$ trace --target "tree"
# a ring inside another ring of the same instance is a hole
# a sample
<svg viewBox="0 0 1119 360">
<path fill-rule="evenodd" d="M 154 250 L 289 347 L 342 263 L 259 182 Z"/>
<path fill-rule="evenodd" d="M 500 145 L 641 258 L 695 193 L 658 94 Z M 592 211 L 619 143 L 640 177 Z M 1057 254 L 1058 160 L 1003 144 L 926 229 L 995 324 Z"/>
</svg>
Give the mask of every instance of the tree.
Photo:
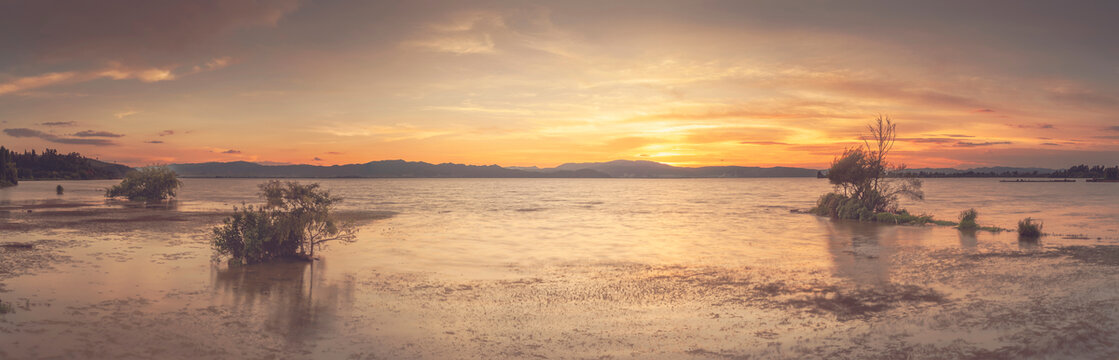
<svg viewBox="0 0 1119 360">
<path fill-rule="evenodd" d="M 873 165 L 869 156 L 863 149 L 857 148 L 850 148 L 845 150 L 839 158 L 835 159 L 829 168 L 827 177 L 830 183 L 841 189 L 844 195 L 855 198 L 862 198 L 863 194 L 872 186 L 870 181 L 874 176 L 873 172 L 878 171 Z"/>
<path fill-rule="evenodd" d="M 911 176 L 902 176 L 900 170 L 905 170 L 905 164 L 893 165 L 889 163 L 888 156 L 896 140 L 896 126 L 888 116 L 880 115 L 867 127 L 869 134 L 863 137 L 864 147 L 849 148 L 833 161 L 828 171 L 828 181 L 842 191 L 844 196 L 859 201 L 865 208 L 874 212 L 897 211 L 897 199 L 902 196 L 918 200 L 923 200 L 924 195 L 921 189 L 922 183 L 918 178 Z M 888 177 L 891 170 L 896 176 Z"/>
<path fill-rule="evenodd" d="M 4 147 L 0 146 L 0 187 L 14 186 L 18 184 L 18 172 L 16 163 L 14 158 L 14 154 Z"/>
<path fill-rule="evenodd" d="M 1104 171 L 1104 177 L 1105 179 L 1114 180 L 1119 180 L 1119 166 L 1115 167 L 1106 168 Z"/>
<path fill-rule="evenodd" d="M 126 174 L 121 183 L 106 190 L 106 197 L 125 197 L 133 201 L 160 201 L 175 197 L 177 189 L 182 186 L 182 182 L 174 171 L 164 166 L 149 166 Z"/>
<path fill-rule="evenodd" d="M 272 180 L 259 186 L 262 195 L 266 201 L 265 209 L 283 214 L 282 226 L 290 236 L 299 240 L 301 253 L 313 257 L 315 248 L 327 242 L 337 240 L 351 242 L 355 240 L 355 229 L 352 224 L 339 222 L 332 214 L 335 205 L 341 202 L 342 198 L 331 195 L 329 191 L 321 189 L 318 183 L 303 185 L 293 181 L 282 182 L 278 180 Z"/>
<path fill-rule="evenodd" d="M 232 261 L 236 263 L 252 264 L 280 258 L 313 259 L 315 249 L 323 246 L 330 241 L 352 242 L 356 240 L 356 229 L 353 224 L 339 221 L 333 214 L 334 206 L 343 200 L 320 188 L 318 184 L 301 185 L 297 182 L 272 180 L 259 186 L 265 205 L 258 207 L 246 206 L 234 209 L 234 215 L 226 219 L 222 225 L 214 228 L 212 246 L 219 254 L 232 256 Z"/>
</svg>

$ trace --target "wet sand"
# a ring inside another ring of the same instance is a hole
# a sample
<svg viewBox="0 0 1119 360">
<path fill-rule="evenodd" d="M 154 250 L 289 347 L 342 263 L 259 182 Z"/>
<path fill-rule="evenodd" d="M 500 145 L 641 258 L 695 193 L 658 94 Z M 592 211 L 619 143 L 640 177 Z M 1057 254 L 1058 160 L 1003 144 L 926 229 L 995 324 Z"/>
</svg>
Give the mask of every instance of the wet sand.
<svg viewBox="0 0 1119 360">
<path fill-rule="evenodd" d="M 884 229 L 880 226 L 823 220 L 808 215 L 788 214 L 830 229 L 829 263 L 761 261 L 743 264 L 704 263 L 682 258 L 677 264 L 660 262 L 555 260 L 539 266 L 512 261 L 478 272 L 418 271 L 386 261 L 353 266 L 345 255 L 357 248 L 339 244 L 325 250 L 320 261 L 230 267 L 212 259 L 206 232 L 225 215 L 220 212 L 182 212 L 175 209 L 127 207 L 118 204 L 57 202 L 5 206 L 0 221 L 1 242 L 31 243 L 33 247 L 0 247 L 0 302 L 13 305 L 11 313 L 0 315 L 0 358 L 427 358 L 639 358 L 728 359 L 769 358 L 934 359 L 1119 358 L 1119 247 L 1074 239 L 1044 239 L 1039 243 L 1019 243 L 1009 234 L 968 234 L 933 228 Z M 393 234 L 391 212 L 349 213 L 367 221 L 360 236 L 367 249 L 382 249 L 387 258 L 404 248 Z M 914 231 L 957 237 L 946 246 L 926 246 L 905 241 Z"/>
</svg>

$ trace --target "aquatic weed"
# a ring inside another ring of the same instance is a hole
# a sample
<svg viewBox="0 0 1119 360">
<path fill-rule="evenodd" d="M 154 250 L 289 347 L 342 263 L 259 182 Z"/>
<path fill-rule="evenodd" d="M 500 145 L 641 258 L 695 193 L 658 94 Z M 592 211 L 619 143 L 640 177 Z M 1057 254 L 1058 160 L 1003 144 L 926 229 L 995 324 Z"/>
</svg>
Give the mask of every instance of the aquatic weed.
<svg viewBox="0 0 1119 360">
<path fill-rule="evenodd" d="M 1028 217 L 1018 222 L 1018 229 L 1017 229 L 1020 239 L 1036 239 L 1042 235 L 1042 229 L 1043 225 L 1040 221 L 1036 222 L 1033 218 Z"/>
<path fill-rule="evenodd" d="M 973 230 L 979 228 L 979 227 L 976 221 L 978 214 L 978 212 L 973 208 L 960 212 L 959 217 L 959 221 L 958 228 L 962 230 Z"/>
</svg>

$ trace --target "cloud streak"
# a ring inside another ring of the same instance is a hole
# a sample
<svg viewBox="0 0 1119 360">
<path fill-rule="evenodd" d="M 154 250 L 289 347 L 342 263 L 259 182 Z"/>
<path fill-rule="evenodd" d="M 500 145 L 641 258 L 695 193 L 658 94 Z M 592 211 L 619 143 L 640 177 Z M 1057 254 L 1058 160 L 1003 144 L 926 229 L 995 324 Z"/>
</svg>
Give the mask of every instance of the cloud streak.
<svg viewBox="0 0 1119 360">
<path fill-rule="evenodd" d="M 72 136 L 81 137 L 102 137 L 117 138 L 122 137 L 125 135 L 104 131 L 84 130 L 86 131 L 81 131 L 73 134 Z"/>
<path fill-rule="evenodd" d="M 118 145 L 111 140 L 105 139 L 73 138 L 61 137 L 37 130 L 25 128 L 9 128 L 2 131 L 9 136 L 17 138 L 38 138 L 53 143 L 77 145 L 108 146 Z"/>
<path fill-rule="evenodd" d="M 1008 141 L 986 142 L 966 142 L 960 141 L 962 142 L 958 142 L 953 146 L 960 147 L 978 147 L 998 145 L 1009 145 L 1013 143 Z"/>
</svg>

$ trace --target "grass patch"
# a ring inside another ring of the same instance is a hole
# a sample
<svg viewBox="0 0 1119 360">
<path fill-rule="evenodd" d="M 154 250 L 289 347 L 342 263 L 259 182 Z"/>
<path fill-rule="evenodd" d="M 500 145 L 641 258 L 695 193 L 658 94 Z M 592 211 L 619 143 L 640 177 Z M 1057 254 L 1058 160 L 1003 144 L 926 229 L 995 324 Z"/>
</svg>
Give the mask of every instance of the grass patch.
<svg viewBox="0 0 1119 360">
<path fill-rule="evenodd" d="M 973 208 L 960 213 L 960 222 L 934 219 L 930 214 L 914 215 L 903 209 L 890 212 L 872 212 L 858 201 L 842 194 L 834 193 L 828 193 L 823 195 L 818 199 L 816 207 L 811 208 L 808 212 L 817 215 L 839 219 L 875 222 L 902 225 L 927 225 L 952 226 L 957 227 L 962 230 L 976 230 L 994 232 L 1011 231 L 1007 229 L 993 226 L 979 226 L 976 221 L 979 213 Z"/>
<path fill-rule="evenodd" d="M 1042 234 L 1043 225 L 1040 221 L 1036 221 L 1029 217 L 1028 217 L 1018 222 L 1018 227 L 1017 229 L 1020 239 L 1028 239 L 1030 240 L 1039 238 Z"/>
<path fill-rule="evenodd" d="M 959 214 L 959 221 L 958 228 L 964 230 L 971 230 L 978 229 L 979 227 L 976 221 L 978 216 L 978 212 L 973 208 L 964 211 Z"/>
<path fill-rule="evenodd" d="M 904 225 L 921 225 L 932 224 L 946 226 L 956 226 L 955 222 L 934 219 L 931 215 L 914 215 L 903 209 L 892 212 L 873 212 L 856 199 L 837 193 L 829 193 L 823 195 L 818 199 L 817 206 L 808 211 L 814 214 L 838 219 L 855 220 L 869 222 L 877 222 Z"/>
<path fill-rule="evenodd" d="M 14 312 L 14 310 L 11 305 L 10 303 L 0 302 L 0 314 L 5 314 Z"/>
</svg>

